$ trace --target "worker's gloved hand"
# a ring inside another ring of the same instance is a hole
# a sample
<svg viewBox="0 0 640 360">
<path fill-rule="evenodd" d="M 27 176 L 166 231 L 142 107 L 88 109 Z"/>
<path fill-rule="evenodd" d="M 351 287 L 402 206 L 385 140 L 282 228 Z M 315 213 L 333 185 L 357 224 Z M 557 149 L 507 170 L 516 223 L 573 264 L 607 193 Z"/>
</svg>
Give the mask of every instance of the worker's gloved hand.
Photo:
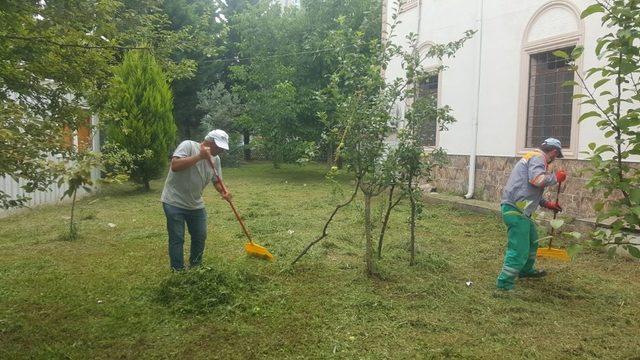
<svg viewBox="0 0 640 360">
<path fill-rule="evenodd" d="M 544 204 L 544 206 L 548 209 L 552 210 L 556 212 L 559 212 L 564 211 L 558 202 L 546 201 Z"/>
<path fill-rule="evenodd" d="M 558 184 L 559 183 L 563 183 L 565 180 L 566 182 L 567 174 L 564 170 L 559 170 L 555 173 Z"/>
</svg>

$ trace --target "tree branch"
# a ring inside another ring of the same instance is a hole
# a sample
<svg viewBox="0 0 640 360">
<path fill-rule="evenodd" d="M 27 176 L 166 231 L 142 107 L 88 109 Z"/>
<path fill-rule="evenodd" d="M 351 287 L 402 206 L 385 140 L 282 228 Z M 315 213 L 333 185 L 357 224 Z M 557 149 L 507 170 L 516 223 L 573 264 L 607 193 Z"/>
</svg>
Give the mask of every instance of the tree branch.
<svg viewBox="0 0 640 360">
<path fill-rule="evenodd" d="M 617 88 L 617 103 L 616 118 L 618 122 L 620 121 L 621 109 L 621 102 L 622 92 L 621 88 L 622 84 L 622 68 L 621 64 L 623 55 L 622 50 L 620 50 L 619 55 L 619 64 L 618 73 L 616 78 Z M 620 183 L 622 184 L 624 180 L 624 175 L 622 165 L 622 151 L 621 146 L 622 136 L 620 127 L 616 126 L 616 130 L 617 134 L 616 138 L 617 150 L 617 155 L 618 175 Z M 628 192 L 626 191 L 620 186 L 620 190 L 623 194 L 626 202 L 628 206 L 631 206 L 630 196 Z"/>
<path fill-rule="evenodd" d="M 638 84 L 635 79 L 633 74 L 635 73 L 631 72 L 630 75 L 632 82 L 633 85 L 637 93 L 640 93 L 640 88 L 638 88 Z"/>
<path fill-rule="evenodd" d="M 322 235 L 307 245 L 303 251 L 292 261 L 291 265 L 295 265 L 297 261 L 301 258 L 308 252 L 310 248 L 323 239 L 328 235 L 327 230 L 329 225 L 339 210 L 344 207 L 350 204 L 355 198 L 360 187 L 362 176 L 360 173 L 357 178 L 355 189 L 348 201 L 342 204 L 337 205 L 336 207 L 325 224 L 322 231 Z"/>
<path fill-rule="evenodd" d="M 603 246 L 614 245 L 625 245 L 640 246 L 640 244 L 633 243 L 629 242 L 618 242 L 620 243 L 612 242 L 603 242 L 602 244 L 598 244 Z"/>
<path fill-rule="evenodd" d="M 388 205 L 380 232 L 378 244 L 378 259 L 381 259 L 382 246 L 386 230 L 390 216 L 391 210 L 397 206 L 404 197 L 402 193 L 394 203 L 393 200 L 393 193 L 396 185 L 394 183 L 390 189 L 389 194 Z"/>
<path fill-rule="evenodd" d="M 0 35 L 0 38 L 15 40 L 28 41 L 36 41 L 58 46 L 61 47 L 82 48 L 87 49 L 106 49 L 129 50 L 150 50 L 150 47 L 132 47 L 112 45 L 91 45 L 73 44 L 63 43 L 52 40 L 48 37 L 30 37 L 10 35 Z"/>
<path fill-rule="evenodd" d="M 607 121 L 609 121 L 610 125 L 615 128 L 617 126 L 616 125 L 613 120 L 610 119 L 610 118 L 598 103 L 595 96 L 589 89 L 584 79 L 579 73 L 578 71 L 574 71 L 580 80 L 583 85 L 583 89 L 586 90 L 592 100 L 594 100 L 594 104 L 602 114 L 606 117 Z"/>
</svg>

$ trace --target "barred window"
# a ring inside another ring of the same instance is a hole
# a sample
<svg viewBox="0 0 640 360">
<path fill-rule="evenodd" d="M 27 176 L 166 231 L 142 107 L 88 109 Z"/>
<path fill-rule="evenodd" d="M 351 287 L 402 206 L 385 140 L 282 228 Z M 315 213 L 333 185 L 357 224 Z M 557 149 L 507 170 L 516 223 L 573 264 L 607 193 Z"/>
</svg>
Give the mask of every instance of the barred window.
<svg viewBox="0 0 640 360">
<path fill-rule="evenodd" d="M 432 147 L 436 146 L 437 123 L 437 119 L 433 118 L 434 119 L 427 119 L 423 122 L 419 131 L 419 135 L 423 146 L 428 146 Z M 437 106 L 438 90 L 438 75 L 436 74 L 428 77 L 420 83 L 418 96 L 423 97 L 428 96 L 431 100 L 434 106 Z"/>
<path fill-rule="evenodd" d="M 406 11 L 410 9 L 415 8 L 418 4 L 418 0 L 400 0 L 400 12 Z"/>
<path fill-rule="evenodd" d="M 570 147 L 570 140 L 572 121 L 573 88 L 562 86 L 564 82 L 574 80 L 574 74 L 565 60 L 552 54 L 557 50 L 553 50 L 536 54 L 532 54 L 530 58 L 527 116 L 526 139 L 526 147 L 531 148 L 539 146 L 546 138 L 554 137 L 560 140 L 564 147 Z M 570 54 L 573 47 L 558 49 Z"/>
</svg>

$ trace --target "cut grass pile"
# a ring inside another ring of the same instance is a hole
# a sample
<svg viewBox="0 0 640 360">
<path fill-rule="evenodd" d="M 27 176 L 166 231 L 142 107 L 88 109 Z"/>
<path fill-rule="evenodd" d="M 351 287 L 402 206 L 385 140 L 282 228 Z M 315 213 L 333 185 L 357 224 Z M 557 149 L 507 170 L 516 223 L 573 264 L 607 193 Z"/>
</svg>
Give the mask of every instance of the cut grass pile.
<svg viewBox="0 0 640 360">
<path fill-rule="evenodd" d="M 141 193 L 128 186 L 108 187 L 98 196 L 80 201 L 78 211 L 80 239 L 72 242 L 58 240 L 67 227 L 68 205 L 47 207 L 0 220 L 0 358 L 72 358 L 76 359 L 149 358 L 239 359 L 256 358 L 365 358 L 378 359 L 449 358 L 637 358 L 640 354 L 640 265 L 625 259 L 611 259 L 588 248 L 571 263 L 539 262 L 551 273 L 546 279 L 521 281 L 513 294 L 494 291 L 495 278 L 501 266 L 505 243 L 505 229 L 498 217 L 458 211 L 446 206 L 427 206 L 419 225 L 417 266 L 408 267 L 406 205 L 393 215 L 380 264 L 381 279 L 367 279 L 363 273 L 362 199 L 337 215 L 327 237 L 291 270 L 287 265 L 320 231 L 333 206 L 344 199 L 353 183 L 346 177 L 340 178 L 344 195 L 334 194 L 323 178 L 325 167 L 317 165 L 273 169 L 270 164 L 259 163 L 225 170 L 225 178 L 237 205 L 256 241 L 277 256 L 273 263 L 247 258 L 241 245 L 246 241 L 230 209 L 210 188 L 206 195 L 209 229 L 203 268 L 176 274 L 169 272 L 165 220 L 159 201 L 162 181 L 154 182 L 150 193 Z M 375 217 L 381 217 L 383 204 L 376 204 Z"/>
<path fill-rule="evenodd" d="M 240 267 L 217 258 L 211 265 L 203 266 L 186 271 L 175 272 L 162 281 L 157 290 L 155 298 L 157 302 L 166 306 L 178 313 L 187 314 L 202 314 L 209 313 L 221 306 L 225 306 L 229 309 L 238 304 L 237 299 L 241 294 L 257 291 L 258 278 L 244 267 Z"/>
</svg>

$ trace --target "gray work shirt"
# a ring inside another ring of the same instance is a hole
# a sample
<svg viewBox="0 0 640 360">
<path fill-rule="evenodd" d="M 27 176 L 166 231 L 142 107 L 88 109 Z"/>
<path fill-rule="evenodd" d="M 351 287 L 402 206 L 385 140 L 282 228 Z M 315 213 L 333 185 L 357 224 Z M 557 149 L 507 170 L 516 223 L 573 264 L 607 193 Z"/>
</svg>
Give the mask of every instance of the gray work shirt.
<svg viewBox="0 0 640 360">
<path fill-rule="evenodd" d="M 200 209 L 204 208 L 204 202 L 202 198 L 202 194 L 204 189 L 213 178 L 213 172 L 210 166 L 206 160 L 200 160 L 195 165 L 181 171 L 174 171 L 169 168 L 169 172 L 167 176 L 161 198 L 161 202 L 177 207 L 190 210 Z M 200 143 L 188 140 L 182 142 L 173 153 L 173 157 L 183 158 L 198 155 L 200 152 Z M 217 175 L 221 177 L 221 171 L 220 158 L 217 156 L 212 157 Z"/>
<path fill-rule="evenodd" d="M 502 195 L 501 204 L 508 204 L 517 207 L 517 203 L 522 201 L 531 202 L 524 210 L 525 215 L 530 216 L 537 208 L 543 200 L 543 195 L 545 187 L 558 183 L 555 174 L 547 172 L 547 163 L 546 156 L 540 149 L 526 153 L 523 157 L 516 165 L 512 171 Z"/>
</svg>

